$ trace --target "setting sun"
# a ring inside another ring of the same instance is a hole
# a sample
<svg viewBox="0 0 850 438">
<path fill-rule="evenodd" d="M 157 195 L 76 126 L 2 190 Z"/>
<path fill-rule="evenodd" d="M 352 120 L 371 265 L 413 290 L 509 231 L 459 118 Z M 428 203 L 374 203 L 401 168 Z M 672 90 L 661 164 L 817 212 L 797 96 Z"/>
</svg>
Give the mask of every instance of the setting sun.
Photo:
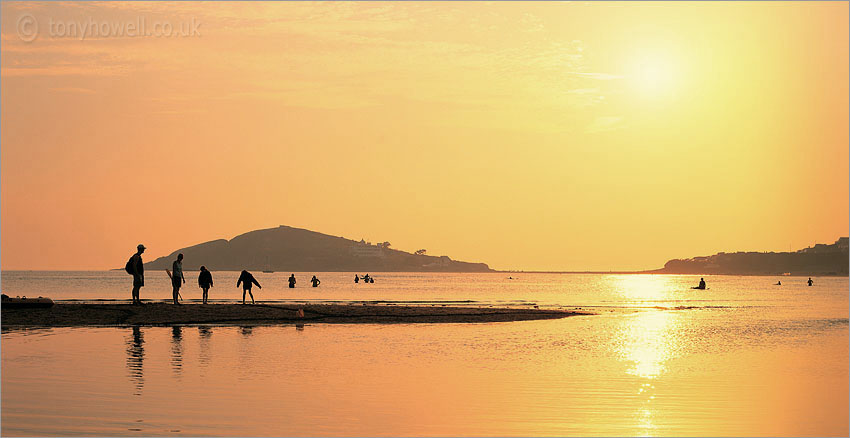
<svg viewBox="0 0 850 438">
<path fill-rule="evenodd" d="M 672 59 L 667 55 L 660 53 L 647 52 L 633 60 L 630 70 L 629 76 L 635 89 L 644 97 L 657 98 L 667 96 L 674 92 L 676 85 L 677 76 L 676 65 Z"/>
</svg>

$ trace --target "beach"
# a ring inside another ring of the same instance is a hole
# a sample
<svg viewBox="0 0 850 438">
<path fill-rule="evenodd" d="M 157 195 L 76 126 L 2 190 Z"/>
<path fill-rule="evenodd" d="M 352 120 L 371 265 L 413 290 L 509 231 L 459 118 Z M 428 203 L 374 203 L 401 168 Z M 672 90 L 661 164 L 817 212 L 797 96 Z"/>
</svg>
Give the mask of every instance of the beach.
<svg viewBox="0 0 850 438">
<path fill-rule="evenodd" d="M 2 327 L 71 327 L 94 326 L 150 326 L 200 324 L 207 325 L 234 325 L 245 324 L 260 325 L 293 324 L 310 322 L 321 323 L 476 323 L 550 319 L 591 314 L 576 310 L 567 310 L 433 306 L 366 305 L 362 304 L 311 304 L 307 305 L 255 304 L 190 304 L 176 305 L 164 303 L 150 303 L 142 305 L 120 304 L 67 304 L 61 303 L 45 309 L 2 309 Z M 297 314 L 299 309 L 303 310 L 303 318 Z"/>
</svg>

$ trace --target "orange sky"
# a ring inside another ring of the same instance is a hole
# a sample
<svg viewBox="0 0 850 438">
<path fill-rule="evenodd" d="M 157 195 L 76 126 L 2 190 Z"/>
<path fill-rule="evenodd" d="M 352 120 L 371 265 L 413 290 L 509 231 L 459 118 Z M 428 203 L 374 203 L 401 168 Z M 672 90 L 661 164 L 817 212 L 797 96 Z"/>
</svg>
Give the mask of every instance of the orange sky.
<svg viewBox="0 0 850 438">
<path fill-rule="evenodd" d="M 2 3 L 2 124 L 0 128 L 2 269 L 102 269 L 122 266 L 139 241 L 148 246 L 147 260 L 193 244 L 284 224 L 351 238 L 391 242 L 395 248 L 488 263 L 496 269 L 589 270 L 657 268 L 670 258 L 712 254 L 719 251 L 796 249 L 848 235 L 848 3 L 321 3 Z M 185 37 L 62 37 L 50 34 L 57 22 L 136 22 L 142 16 L 147 22 L 198 23 L 200 35 Z M 38 21 L 39 36 L 31 43 L 19 39 L 20 19 L 27 13 Z"/>
</svg>

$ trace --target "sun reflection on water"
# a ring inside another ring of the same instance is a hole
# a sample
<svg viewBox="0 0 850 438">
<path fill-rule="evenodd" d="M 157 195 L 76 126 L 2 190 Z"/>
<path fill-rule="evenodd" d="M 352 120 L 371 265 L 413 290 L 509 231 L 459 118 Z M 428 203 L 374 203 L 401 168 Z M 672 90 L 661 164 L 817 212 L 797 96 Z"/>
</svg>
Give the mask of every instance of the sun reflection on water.
<svg viewBox="0 0 850 438">
<path fill-rule="evenodd" d="M 643 381 L 637 391 L 637 401 L 633 418 L 639 435 L 650 436 L 657 434 L 655 382 L 667 372 L 667 363 L 674 357 L 678 344 L 677 332 L 680 316 L 677 311 L 657 310 L 648 310 L 624 317 L 617 346 L 617 354 L 628 366 L 626 373 Z"/>
<path fill-rule="evenodd" d="M 624 316 L 621 321 L 615 347 L 616 354 L 626 365 L 625 373 L 641 382 L 636 392 L 637 400 L 632 416 L 636 434 L 647 436 L 657 435 L 658 429 L 658 414 L 656 396 L 656 383 L 668 370 L 669 363 L 676 355 L 680 348 L 683 315 L 680 311 L 661 309 L 646 309 L 633 314 Z M 619 296 L 644 307 L 648 304 L 665 306 L 665 301 L 676 298 L 677 291 L 680 286 L 667 277 L 649 275 L 645 276 L 632 276 L 614 279 Z"/>
<path fill-rule="evenodd" d="M 653 421 L 654 411 L 648 407 L 647 408 L 639 410 L 638 415 L 638 423 L 640 428 L 643 433 L 638 435 L 645 436 L 655 436 L 657 427 Z"/>
<path fill-rule="evenodd" d="M 674 311 L 653 310 L 651 311 L 642 311 L 624 318 L 617 341 L 616 350 L 621 359 L 632 364 L 627 373 L 635 376 L 652 379 L 664 373 L 665 362 L 669 360 L 677 345 L 677 332 L 680 314 Z M 674 292 L 677 286 L 668 276 L 656 276 L 652 275 L 638 276 L 615 277 L 615 286 L 619 294 L 631 300 L 640 302 L 665 300 Z"/>
<path fill-rule="evenodd" d="M 619 295 L 631 301 L 640 302 L 664 300 L 670 298 L 680 287 L 673 277 L 656 275 L 622 275 L 613 277 L 613 287 Z"/>
<path fill-rule="evenodd" d="M 665 363 L 671 358 L 676 342 L 675 328 L 677 316 L 673 311 L 647 311 L 634 315 L 628 319 L 622 330 L 621 340 L 618 346 L 618 354 L 625 360 L 631 363 L 628 373 L 635 376 L 651 379 L 658 378 L 665 370 Z"/>
</svg>

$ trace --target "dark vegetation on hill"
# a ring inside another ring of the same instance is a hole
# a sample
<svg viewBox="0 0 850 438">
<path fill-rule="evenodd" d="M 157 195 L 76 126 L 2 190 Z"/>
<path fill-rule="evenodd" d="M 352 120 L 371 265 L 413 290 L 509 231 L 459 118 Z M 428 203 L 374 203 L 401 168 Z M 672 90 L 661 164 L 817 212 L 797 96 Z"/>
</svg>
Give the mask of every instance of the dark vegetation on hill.
<svg viewBox="0 0 850 438">
<path fill-rule="evenodd" d="M 848 256 L 848 237 L 842 237 L 832 244 L 820 244 L 794 252 L 750 252 L 720 253 L 710 256 L 669 260 L 663 268 L 652 272 L 676 274 L 707 274 L 772 275 L 779 275 L 786 274 L 807 276 L 818 275 L 832 275 L 847 276 L 850 263 Z"/>
<path fill-rule="evenodd" d="M 361 272 L 490 272 L 490 268 L 485 263 L 471 263 L 452 260 L 446 256 L 427 256 L 422 249 L 419 255 L 389 248 L 389 243 L 372 244 L 281 225 L 275 228 L 252 231 L 229 240 L 219 239 L 177 250 L 170 254 L 145 264 L 145 269 L 170 269 L 178 253 L 184 253 L 184 270 L 198 270 L 202 264 L 211 270 L 238 270 L 302 272 L 342 271 Z"/>
</svg>

